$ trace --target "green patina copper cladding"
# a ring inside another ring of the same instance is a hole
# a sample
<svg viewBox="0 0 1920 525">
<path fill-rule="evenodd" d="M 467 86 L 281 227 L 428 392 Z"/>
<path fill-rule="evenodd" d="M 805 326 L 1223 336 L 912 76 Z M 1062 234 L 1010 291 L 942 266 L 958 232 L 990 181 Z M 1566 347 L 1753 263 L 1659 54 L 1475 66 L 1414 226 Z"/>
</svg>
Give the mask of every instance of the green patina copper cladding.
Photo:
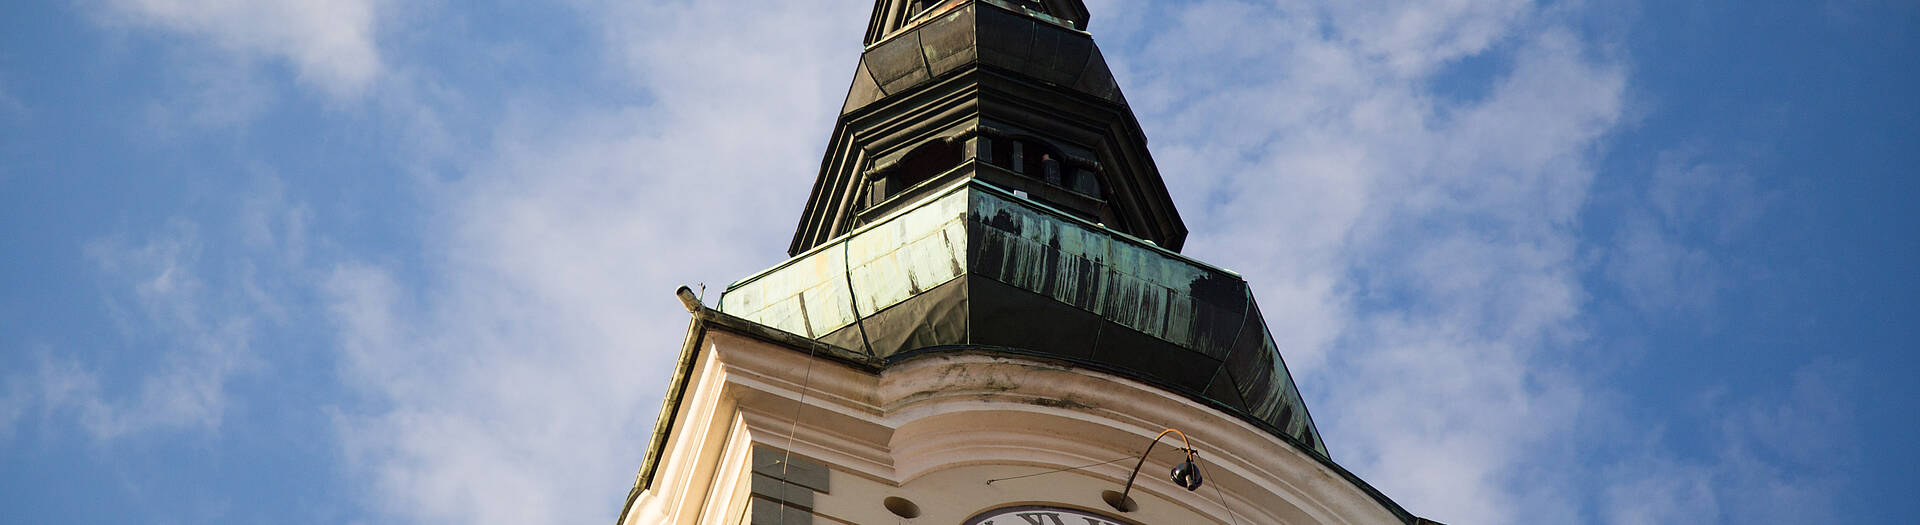
<svg viewBox="0 0 1920 525">
<path fill-rule="evenodd" d="M 1018 203 L 984 193 L 973 201 L 972 215 L 985 223 L 981 233 L 1003 248 L 982 254 L 982 265 L 995 280 L 1075 305 L 1119 324 L 1216 359 L 1224 359 L 1229 341 L 1204 338 L 1195 325 L 1203 321 L 1202 311 L 1212 315 L 1216 310 L 1185 293 L 1190 284 L 1224 272 L 1194 264 L 1131 240 L 1122 241 L 1111 232 L 1084 227 L 1043 212 L 1024 201 Z"/>
<path fill-rule="evenodd" d="M 1228 410 L 1323 454 L 1327 453 L 1243 279 L 1236 275 L 1067 215 L 976 179 L 963 179 L 904 209 L 730 286 L 720 300 L 721 311 L 793 334 L 839 345 L 880 359 L 911 352 L 1001 348 L 1084 363 L 1153 382 Z"/>
<path fill-rule="evenodd" d="M 819 338 L 842 329 L 861 319 L 964 274 L 966 193 L 948 192 L 874 225 L 795 257 L 786 263 L 731 285 L 720 301 L 722 311 L 808 338 Z"/>
</svg>

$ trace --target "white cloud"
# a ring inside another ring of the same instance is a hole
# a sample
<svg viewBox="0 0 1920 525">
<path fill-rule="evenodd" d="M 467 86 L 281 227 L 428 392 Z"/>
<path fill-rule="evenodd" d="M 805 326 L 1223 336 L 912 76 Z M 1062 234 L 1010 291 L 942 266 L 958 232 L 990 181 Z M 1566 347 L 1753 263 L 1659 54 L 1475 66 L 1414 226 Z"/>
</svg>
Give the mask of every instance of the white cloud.
<svg viewBox="0 0 1920 525">
<path fill-rule="evenodd" d="M 1735 454 L 1703 460 L 1678 456 L 1665 441 L 1636 439 L 1645 422 L 1625 422 L 1605 376 L 1574 366 L 1587 344 L 1580 215 L 1589 202 L 1598 156 L 1629 112 L 1628 68 L 1606 42 L 1585 41 L 1559 13 L 1523 4 L 1368 3 L 1321 8 L 1318 3 L 1283 3 L 1283 10 L 1231 1 L 1163 5 L 1116 1 L 1101 10 L 1127 38 L 1145 42 L 1140 56 L 1121 64 L 1122 80 L 1144 121 L 1162 168 L 1194 231 L 1187 253 L 1240 270 L 1256 286 L 1263 309 L 1337 459 L 1416 513 L 1452 523 L 1677 523 L 1779 521 L 1751 508 L 1769 508 L 1816 523 L 1833 508 L 1826 479 L 1791 474 L 1801 462 L 1762 454 Z M 1631 221 L 1602 258 L 1642 280 L 1627 292 L 1704 306 L 1716 297 L 1674 298 L 1675 291 L 1714 281 L 1702 248 L 1743 234 L 1769 200 L 1736 172 L 1677 161 L 1637 200 L 1653 230 Z M 1435 91 L 1434 80 L 1468 57 L 1491 65 L 1484 96 L 1452 97 Z M 1766 424 L 1729 423 L 1722 445 L 1741 448 Z M 1593 460 L 1615 465 L 1608 477 L 1591 476 Z"/>
<path fill-rule="evenodd" d="M 291 243 L 305 243 L 304 205 L 285 200 L 278 181 L 269 180 L 245 198 L 264 211 L 249 221 L 266 221 L 267 239 L 233 257 L 209 258 L 209 246 L 218 246 L 221 236 L 210 243 L 201 224 L 177 218 L 144 235 L 118 235 L 89 242 L 84 249 L 95 269 L 119 338 L 116 345 L 102 349 L 42 348 L 30 369 L 7 375 L 8 390 L 0 400 L 0 423 L 14 423 L 26 413 L 48 414 L 50 421 L 72 422 L 98 443 L 154 432 L 184 430 L 219 432 L 231 408 L 230 385 L 235 378 L 267 365 L 254 346 L 262 331 L 286 322 L 281 294 L 300 272 L 297 262 L 278 254 L 305 252 Z"/>
<path fill-rule="evenodd" d="M 1697 420 L 1709 423 L 1710 446 L 1703 457 L 1684 458 L 1662 447 L 1656 432 L 1640 448 L 1642 455 L 1628 458 L 1603 473 L 1611 482 L 1602 510 L 1605 524 L 1711 523 L 1835 523 L 1839 475 L 1853 468 L 1859 457 L 1845 445 L 1854 441 L 1847 389 L 1860 376 L 1855 366 L 1830 362 L 1814 362 L 1795 371 L 1791 380 L 1773 397 L 1735 402 L 1711 395 L 1695 405 Z"/>
<path fill-rule="evenodd" d="M 1613 247 L 1610 251 L 1605 271 L 1635 305 L 1648 312 L 1670 312 L 1676 310 L 1696 310 L 1709 306 L 1721 285 L 1719 271 L 1712 258 L 1705 250 L 1681 241 L 1660 222 L 1641 212 L 1623 217 L 1621 229 L 1616 233 Z"/>
<path fill-rule="evenodd" d="M 337 267 L 328 286 L 333 318 L 340 329 L 347 382 L 378 401 L 371 410 L 344 410 L 338 419 L 341 435 L 378 508 L 402 521 L 433 523 L 578 523 L 612 519 L 644 454 L 646 428 L 653 420 L 687 316 L 670 294 L 675 285 L 742 276 L 779 260 L 856 59 L 864 8 L 845 2 L 769 2 L 756 6 L 710 3 L 664 5 L 612 3 L 582 5 L 582 13 L 601 27 L 611 70 L 648 96 L 646 104 L 599 106 L 564 111 L 507 104 L 484 154 L 470 155 L 458 180 L 430 184 L 422 204 L 432 209 L 425 281 L 403 282 L 402 268 L 354 261 Z"/>
<path fill-rule="evenodd" d="M 0 394 L 0 443 L 12 437 L 18 423 L 30 409 L 38 405 L 38 393 L 32 387 L 36 386 L 18 376 L 7 377 Z"/>
<path fill-rule="evenodd" d="M 1718 521 L 1722 516 L 1721 504 L 1715 494 L 1713 472 L 1700 466 L 1676 464 L 1670 461 L 1644 458 L 1613 469 L 1615 478 L 1604 495 L 1605 522 L 1614 525 L 1659 525 L 1677 523 L 1710 523 Z"/>
<path fill-rule="evenodd" d="M 175 140 L 197 136 L 208 130 L 227 130 L 242 129 L 268 111 L 280 99 L 255 66 L 247 61 L 224 57 L 204 56 L 177 60 L 172 74 L 161 90 L 168 94 L 149 104 L 146 110 L 146 129 L 156 138 Z"/>
<path fill-rule="evenodd" d="M 1351 2 L 1291 2 L 1303 12 L 1313 13 L 1333 31 L 1326 37 L 1337 45 L 1350 46 L 1368 59 L 1381 62 L 1395 75 L 1409 76 L 1426 74 L 1456 58 L 1481 53 L 1494 43 L 1517 29 L 1517 23 L 1524 22 L 1534 7 L 1529 0 L 1458 0 L 1423 2 L 1405 2 L 1389 0 L 1368 0 Z"/>
<path fill-rule="evenodd" d="M 131 374 L 139 379 L 104 381 L 100 363 L 88 363 L 74 357 L 44 357 L 34 382 L 41 386 L 41 399 L 51 411 L 72 410 L 80 425 L 96 440 L 109 440 L 148 430 L 194 428 L 218 430 L 227 405 L 224 385 L 231 375 L 256 363 L 246 350 L 253 329 L 251 320 L 243 316 L 228 317 L 210 310 L 207 287 L 198 274 L 202 249 L 198 225 L 176 220 L 152 238 L 136 244 L 113 238 L 89 244 L 87 251 L 109 285 L 108 305 L 118 313 L 130 346 L 153 344 L 165 349 L 149 368 Z M 131 391 L 103 387 L 103 383 L 132 385 Z M 151 336 L 159 342 L 144 341 Z"/>
<path fill-rule="evenodd" d="M 1122 81 L 1143 118 L 1162 168 L 1194 231 L 1188 253 L 1240 270 L 1256 286 L 1262 307 L 1336 457 L 1418 514 L 1458 523 L 1576 522 L 1584 497 L 1571 493 L 1572 477 L 1552 473 L 1550 449 L 1578 440 L 1592 379 L 1567 371 L 1559 353 L 1582 338 L 1578 321 L 1587 294 L 1579 283 L 1577 218 L 1594 175 L 1593 157 L 1625 113 L 1626 69 L 1555 17 L 1526 3 L 1284 3 L 1284 9 L 1221 0 L 1170 7 L 1131 2 L 1102 9 L 1103 16 L 1172 21 L 1164 26 L 1119 21 L 1147 43 L 1141 57 L 1123 67 Z M 1499 64 L 1482 97 L 1455 101 L 1432 91 L 1433 80 L 1455 62 L 1476 55 Z"/>
<path fill-rule="evenodd" d="M 1744 238 L 1779 196 L 1759 189 L 1750 174 L 1724 165 L 1695 161 L 1690 153 L 1670 152 L 1661 156 L 1643 193 L 1631 201 L 1639 204 L 1624 212 L 1603 265 L 1606 276 L 1620 288 L 1634 306 L 1647 313 L 1703 312 L 1747 269 L 1731 266 L 1716 252 Z"/>
<path fill-rule="evenodd" d="M 98 0 L 108 19 L 127 24 L 166 30 L 205 40 L 221 48 L 250 59 L 286 60 L 299 74 L 300 78 L 335 96 L 355 96 L 374 83 L 384 67 L 376 40 L 380 0 Z"/>
<path fill-rule="evenodd" d="M 78 412 L 83 414 L 99 403 L 94 400 L 100 384 L 95 375 L 82 369 L 73 361 L 53 358 L 47 347 L 33 348 L 33 365 L 30 371 L 24 370 L 5 377 L 8 388 L 5 398 L 0 398 L 0 424 L 0 437 L 10 436 L 12 430 L 11 425 L 22 419 L 30 412 L 37 412 L 44 417 L 57 414 L 64 416 Z"/>
</svg>

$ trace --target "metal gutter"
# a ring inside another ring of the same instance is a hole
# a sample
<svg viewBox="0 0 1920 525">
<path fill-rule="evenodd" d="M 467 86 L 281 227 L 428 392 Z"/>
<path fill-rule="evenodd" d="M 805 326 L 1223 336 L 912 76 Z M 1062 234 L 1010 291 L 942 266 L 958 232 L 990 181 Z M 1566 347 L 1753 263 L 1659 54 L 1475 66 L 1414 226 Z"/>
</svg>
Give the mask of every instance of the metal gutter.
<svg viewBox="0 0 1920 525">
<path fill-rule="evenodd" d="M 703 314 L 709 310 L 701 305 L 698 311 L 692 312 L 689 326 L 674 374 L 669 382 L 667 396 L 663 401 L 662 409 L 655 423 L 647 454 L 636 477 L 635 485 L 630 490 L 622 509 L 616 519 L 616 525 L 620 525 L 631 510 L 641 492 L 651 487 L 651 482 L 657 470 L 673 420 L 680 408 L 692 370 L 697 360 L 698 351 L 704 338 L 706 321 L 709 316 Z"/>
</svg>

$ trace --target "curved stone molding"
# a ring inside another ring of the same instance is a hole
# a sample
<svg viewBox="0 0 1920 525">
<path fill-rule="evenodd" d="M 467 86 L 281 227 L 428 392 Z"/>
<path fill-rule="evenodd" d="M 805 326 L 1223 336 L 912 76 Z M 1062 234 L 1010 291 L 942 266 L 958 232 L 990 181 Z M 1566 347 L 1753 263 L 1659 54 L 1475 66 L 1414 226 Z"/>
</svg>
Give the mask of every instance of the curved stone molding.
<svg viewBox="0 0 1920 525">
<path fill-rule="evenodd" d="M 1168 425 L 1177 426 L 1193 438 L 1208 478 L 1202 492 L 1189 492 L 1166 481 L 1163 474 L 1181 455 L 1163 446 L 1148 461 L 1132 494 L 1140 510 L 1112 515 L 1139 523 L 1234 523 L 1333 524 L 1410 523 L 1412 518 L 1349 474 L 1243 420 L 1208 415 L 1213 408 L 1123 376 L 1089 371 L 1041 359 L 963 351 L 918 356 L 882 368 L 809 352 L 724 322 L 700 323 L 693 369 L 660 457 L 662 476 L 638 496 L 622 520 L 629 524 L 735 523 L 771 512 L 803 512 L 819 523 L 879 523 L 897 520 L 881 503 L 890 496 L 919 502 L 926 523 L 958 523 L 989 509 L 1031 504 L 1102 510 L 1101 490 L 1117 490 L 1146 442 Z M 771 486 L 770 472 L 751 459 L 758 453 L 763 459 L 777 452 L 828 472 L 791 483 L 811 489 L 803 494 Z M 742 489 L 741 480 L 760 479 L 760 488 Z"/>
</svg>

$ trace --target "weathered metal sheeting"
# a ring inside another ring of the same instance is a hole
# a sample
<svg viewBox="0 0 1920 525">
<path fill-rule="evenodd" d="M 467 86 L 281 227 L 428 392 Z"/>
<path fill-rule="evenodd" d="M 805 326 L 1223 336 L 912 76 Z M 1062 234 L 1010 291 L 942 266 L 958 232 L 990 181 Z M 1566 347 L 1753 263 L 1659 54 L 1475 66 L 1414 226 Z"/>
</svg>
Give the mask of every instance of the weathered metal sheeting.
<svg viewBox="0 0 1920 525">
<path fill-rule="evenodd" d="M 864 56 L 862 62 L 887 95 L 897 94 L 927 81 L 932 78 L 926 66 L 925 58 L 922 54 L 919 36 L 920 32 L 914 31 L 883 43 L 868 51 Z"/>
<path fill-rule="evenodd" d="M 869 102 L 882 98 L 885 94 L 874 79 L 866 64 L 863 62 L 857 69 L 847 98 L 843 106 L 843 114 L 848 113 Z"/>
<path fill-rule="evenodd" d="M 952 279 L 963 273 L 965 194 L 953 193 L 920 205 L 885 222 L 858 231 L 841 241 L 807 252 L 775 268 L 731 286 L 721 297 L 721 310 L 778 329 L 815 339 L 846 327 L 857 320 Z"/>
<path fill-rule="evenodd" d="M 1301 407 L 1305 406 L 1256 305 L 1250 303 L 1247 324 L 1243 326 L 1234 351 L 1222 368 L 1222 373 L 1229 378 L 1246 404 L 1246 412 L 1291 435 L 1299 436 L 1311 446 L 1324 450 L 1324 446 L 1310 418 Z"/>
<path fill-rule="evenodd" d="M 984 0 L 963 5 L 873 44 L 864 54 L 853 86 L 842 112 L 848 115 L 883 98 L 899 95 L 971 65 L 982 64 L 1025 75 L 1041 83 L 1065 87 L 1116 103 L 1126 104 L 1108 67 L 1090 36 L 1067 21 L 1028 11 L 1007 3 Z"/>
<path fill-rule="evenodd" d="M 791 333 L 845 347 L 879 358 L 930 348 L 1001 347 L 1083 362 L 1151 380 L 1241 413 L 1324 454 L 1325 449 L 1245 283 L 1238 276 L 1070 216 L 975 179 L 968 179 L 764 273 L 734 284 L 721 296 L 722 311 Z"/>
<path fill-rule="evenodd" d="M 768 272 L 755 279 L 753 286 L 730 288 L 721 299 L 722 311 L 739 312 L 741 316 L 777 329 L 812 338 L 853 322 L 856 318 L 849 301 L 852 295 L 845 279 L 846 267 L 844 250 L 816 250 L 789 261 L 775 271 Z"/>
<path fill-rule="evenodd" d="M 1156 356 L 1158 360 L 1204 358 L 1224 362 L 1219 371 L 1208 375 L 1214 382 L 1225 378 L 1233 383 L 1240 399 L 1220 399 L 1324 451 L 1317 432 L 1306 415 L 1302 399 L 1242 278 L 1118 234 L 1068 220 L 1022 200 L 980 191 L 971 203 L 978 247 L 969 253 L 971 272 L 1073 305 L 1113 322 L 1200 355 L 1194 356 Z M 1111 361 L 1123 356 L 1096 353 L 1093 359 Z M 1182 385 L 1195 390 L 1207 390 L 1210 384 Z M 1158 376 L 1176 375 L 1162 369 Z"/>
<path fill-rule="evenodd" d="M 891 219 L 858 231 L 845 242 L 851 267 L 850 276 L 859 316 L 864 318 L 962 275 L 966 251 L 965 218 L 967 195 L 955 192 L 927 202 Z"/>
<path fill-rule="evenodd" d="M 969 5 L 957 9 L 925 24 L 916 33 L 920 35 L 921 50 L 925 58 L 929 74 L 933 77 L 938 77 L 975 62 L 978 57 L 977 34 L 971 26 L 974 20 L 973 6 Z"/>
<path fill-rule="evenodd" d="M 1224 359 L 1238 323 L 1245 315 L 1246 296 L 1244 282 L 1226 272 L 1196 264 L 1187 259 L 1107 230 L 1083 226 L 1023 204 L 982 192 L 973 202 L 974 219 L 982 224 L 981 249 L 973 252 L 975 272 L 1079 306 L 1130 328 L 1216 359 Z"/>
</svg>

